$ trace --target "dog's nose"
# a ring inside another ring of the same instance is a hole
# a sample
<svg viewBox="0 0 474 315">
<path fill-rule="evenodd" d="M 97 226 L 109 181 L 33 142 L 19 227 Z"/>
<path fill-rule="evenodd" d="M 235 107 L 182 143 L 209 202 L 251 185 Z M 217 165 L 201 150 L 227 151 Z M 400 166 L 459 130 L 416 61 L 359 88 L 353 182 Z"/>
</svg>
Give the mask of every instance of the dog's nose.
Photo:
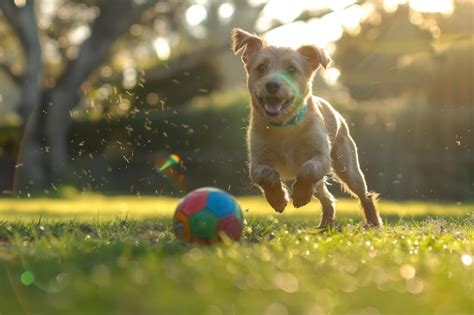
<svg viewBox="0 0 474 315">
<path fill-rule="evenodd" d="M 278 82 L 272 81 L 270 81 L 265 84 L 265 86 L 266 90 L 270 93 L 273 94 L 277 93 L 280 87 L 280 84 Z"/>
</svg>

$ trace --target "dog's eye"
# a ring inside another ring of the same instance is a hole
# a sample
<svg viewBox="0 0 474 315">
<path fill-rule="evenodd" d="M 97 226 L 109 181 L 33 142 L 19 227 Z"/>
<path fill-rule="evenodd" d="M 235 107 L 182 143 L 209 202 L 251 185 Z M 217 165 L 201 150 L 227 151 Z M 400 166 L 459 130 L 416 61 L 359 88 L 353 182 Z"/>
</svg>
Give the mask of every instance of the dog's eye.
<svg viewBox="0 0 474 315">
<path fill-rule="evenodd" d="M 292 74 L 293 73 L 297 72 L 296 71 L 296 68 L 294 66 L 290 66 L 287 68 L 287 72 Z"/>
<path fill-rule="evenodd" d="M 260 64 L 257 68 L 257 69 L 260 73 L 264 73 L 266 70 L 266 65 L 264 64 Z"/>
</svg>

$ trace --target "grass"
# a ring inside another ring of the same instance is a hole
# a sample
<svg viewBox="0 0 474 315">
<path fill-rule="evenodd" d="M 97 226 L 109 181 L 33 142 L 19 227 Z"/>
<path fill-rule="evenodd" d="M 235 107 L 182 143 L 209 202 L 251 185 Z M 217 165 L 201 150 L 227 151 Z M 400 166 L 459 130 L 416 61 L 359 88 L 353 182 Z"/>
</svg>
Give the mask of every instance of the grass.
<svg viewBox="0 0 474 315">
<path fill-rule="evenodd" d="M 383 202 L 382 207 L 386 226 L 383 231 L 365 230 L 360 227 L 356 202 L 342 199 L 338 204 L 339 229 L 324 232 L 314 229 L 320 219 L 314 205 L 295 210 L 290 207 L 284 215 L 274 214 L 261 198 L 250 197 L 239 199 L 246 221 L 243 239 L 237 243 L 225 243 L 208 247 L 188 245 L 175 239 L 170 227 L 170 218 L 177 201 L 173 199 L 89 196 L 71 199 L 0 200 L 0 314 L 272 314 L 474 314 L 474 262 L 474 204 L 425 203 L 421 202 Z"/>
</svg>

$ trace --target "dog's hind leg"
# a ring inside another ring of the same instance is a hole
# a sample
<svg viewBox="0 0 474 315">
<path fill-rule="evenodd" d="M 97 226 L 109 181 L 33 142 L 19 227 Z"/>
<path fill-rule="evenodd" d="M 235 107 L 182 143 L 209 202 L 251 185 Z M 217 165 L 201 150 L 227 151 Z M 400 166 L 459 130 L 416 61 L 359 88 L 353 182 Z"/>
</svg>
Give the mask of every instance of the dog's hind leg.
<svg viewBox="0 0 474 315">
<path fill-rule="evenodd" d="M 335 221 L 335 199 L 329 191 L 326 186 L 324 179 L 317 184 L 316 189 L 314 196 L 319 199 L 322 206 L 322 216 L 321 221 L 318 228 L 326 228 L 329 226 L 334 225 Z"/>
<path fill-rule="evenodd" d="M 368 225 L 378 227 L 382 226 L 382 221 L 378 213 L 376 204 L 377 198 L 377 194 L 372 192 L 368 192 L 364 176 L 360 168 L 358 158 L 356 146 L 347 129 L 342 131 L 346 134 L 341 135 L 334 144 L 332 155 L 334 170 L 337 176 L 342 182 L 344 188 L 350 193 L 351 193 L 360 199 L 361 204 L 366 222 Z"/>
</svg>

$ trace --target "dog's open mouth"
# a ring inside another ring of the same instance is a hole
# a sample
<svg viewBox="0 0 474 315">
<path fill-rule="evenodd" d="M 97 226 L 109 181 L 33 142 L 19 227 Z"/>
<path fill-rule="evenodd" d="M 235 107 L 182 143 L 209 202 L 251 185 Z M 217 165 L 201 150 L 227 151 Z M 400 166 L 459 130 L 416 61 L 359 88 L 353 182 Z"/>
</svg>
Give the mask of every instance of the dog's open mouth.
<svg viewBox="0 0 474 315">
<path fill-rule="evenodd" d="M 266 114 L 271 117 L 275 117 L 281 114 L 282 110 L 291 104 L 291 99 L 287 99 L 287 100 L 272 96 L 268 97 L 262 98 L 264 97 L 257 98 L 260 104 L 263 108 Z"/>
</svg>

